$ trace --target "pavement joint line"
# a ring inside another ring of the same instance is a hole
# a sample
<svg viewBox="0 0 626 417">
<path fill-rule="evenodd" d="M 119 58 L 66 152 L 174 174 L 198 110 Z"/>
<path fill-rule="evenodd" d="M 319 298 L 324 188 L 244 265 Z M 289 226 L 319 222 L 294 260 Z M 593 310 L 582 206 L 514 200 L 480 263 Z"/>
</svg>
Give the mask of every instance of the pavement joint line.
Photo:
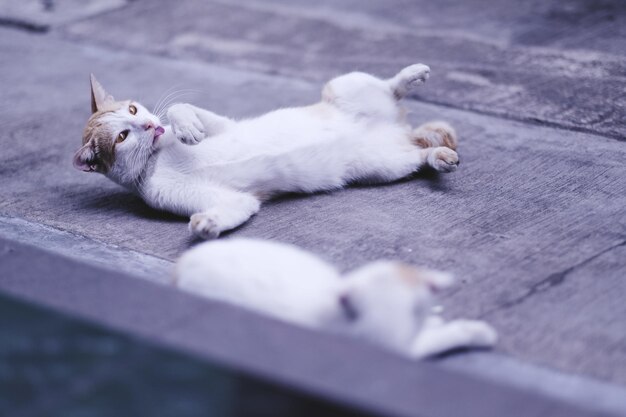
<svg viewBox="0 0 626 417">
<path fill-rule="evenodd" d="M 173 263 L 164 259 L 107 243 L 99 242 L 87 237 L 49 226 L 15 217 L 7 217 L 0 214 L 0 235 L 10 240 L 41 248 L 50 252 L 85 263 L 98 266 L 111 271 L 121 271 L 133 276 L 161 284 L 171 285 L 173 277 Z"/>
<path fill-rule="evenodd" d="M 41 24 L 33 22 L 29 22 L 24 20 L 4 17 L 0 17 L 0 27 L 3 27 L 18 30 L 25 31 L 30 33 L 43 34 L 50 30 L 50 25 L 45 24 Z"/>
<path fill-rule="evenodd" d="M 568 374 L 517 360 L 499 353 L 489 352 L 471 352 L 464 354 L 451 355 L 432 362 L 436 366 L 490 380 L 499 384 L 524 389 L 580 407 L 587 408 L 594 403 L 594 409 L 618 415 L 626 414 L 626 389 L 618 385 L 595 380 L 584 376 Z M 0 237 L 39 248 L 54 254 L 113 271 L 127 273 L 132 276 L 162 285 L 171 285 L 172 268 L 173 263 L 156 257 L 117 246 L 96 241 L 86 237 L 16 217 L 0 216 Z M 175 323 L 164 323 L 161 331 L 168 331 Z"/>
</svg>

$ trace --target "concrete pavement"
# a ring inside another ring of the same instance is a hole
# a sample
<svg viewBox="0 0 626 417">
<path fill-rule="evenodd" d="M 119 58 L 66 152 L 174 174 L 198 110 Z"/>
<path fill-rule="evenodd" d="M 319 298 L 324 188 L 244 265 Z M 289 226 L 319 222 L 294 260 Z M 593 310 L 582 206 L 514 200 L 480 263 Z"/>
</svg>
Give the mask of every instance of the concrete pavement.
<svg viewBox="0 0 626 417">
<path fill-rule="evenodd" d="M 168 88 L 197 90 L 183 99 L 233 117 L 247 117 L 282 106 L 310 103 L 318 98 L 322 80 L 345 70 L 364 69 L 385 76 L 416 60 L 431 64 L 433 76 L 408 106 L 414 124 L 438 117 L 452 122 L 461 134 L 461 168 L 457 173 L 439 177 L 421 175 L 412 180 L 381 187 L 357 187 L 331 194 L 286 197 L 268 204 L 253 220 L 228 236 L 251 236 L 291 242 L 312 250 L 346 270 L 373 258 L 392 258 L 452 270 L 462 283 L 444 299 L 448 316 L 483 317 L 496 326 L 503 337 L 494 357 L 507 356 L 517 363 L 527 363 L 620 386 L 626 385 L 626 302 L 626 261 L 626 169 L 624 163 L 624 73 L 626 54 L 619 46 L 624 38 L 619 25 L 626 14 L 617 1 L 592 11 L 582 0 L 566 9 L 555 2 L 537 6 L 508 7 L 446 4 L 436 7 L 423 2 L 410 2 L 397 9 L 385 3 L 322 2 L 316 8 L 295 2 L 246 0 L 235 6 L 227 2 L 181 3 L 177 8 L 164 2 L 137 2 L 82 20 L 58 20 L 43 34 L 0 28 L 0 53 L 3 58 L 1 111 L 0 198 L 0 232 L 19 240 L 22 229 L 44 237 L 38 226 L 67 234 L 63 243 L 49 246 L 86 248 L 84 252 L 99 253 L 89 242 L 106 245 L 113 254 L 130 252 L 123 264 L 146 260 L 156 274 L 137 266 L 138 274 L 162 282 L 162 272 L 190 243 L 184 220 L 148 209 L 140 200 L 101 177 L 72 170 L 70 160 L 89 112 L 87 74 L 94 71 L 115 96 L 136 98 L 151 107 Z M 461 355 L 449 361 L 471 372 L 482 372 Z M 587 30 L 579 32 L 568 19 L 577 21 Z M 545 19 L 558 19 L 559 32 Z M 487 366 L 498 370 L 497 359 Z"/>
</svg>

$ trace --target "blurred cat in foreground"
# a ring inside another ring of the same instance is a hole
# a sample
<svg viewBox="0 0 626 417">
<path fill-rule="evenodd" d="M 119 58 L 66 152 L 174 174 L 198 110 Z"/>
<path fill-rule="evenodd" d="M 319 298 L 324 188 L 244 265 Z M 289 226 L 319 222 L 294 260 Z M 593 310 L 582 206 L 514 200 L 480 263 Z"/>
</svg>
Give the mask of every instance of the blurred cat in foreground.
<svg viewBox="0 0 626 417">
<path fill-rule="evenodd" d="M 446 273 L 392 261 L 373 262 L 343 275 L 334 267 L 312 254 L 294 246 L 275 242 L 249 239 L 234 239 L 202 243 L 186 252 L 177 263 L 177 286 L 181 289 L 200 296 L 233 304 L 274 318 L 310 328 L 351 335 L 414 358 L 423 358 L 459 348 L 490 347 L 496 343 L 497 335 L 494 329 L 485 322 L 473 320 L 453 320 L 447 322 L 432 311 L 436 293 L 452 285 L 452 276 Z"/>
</svg>

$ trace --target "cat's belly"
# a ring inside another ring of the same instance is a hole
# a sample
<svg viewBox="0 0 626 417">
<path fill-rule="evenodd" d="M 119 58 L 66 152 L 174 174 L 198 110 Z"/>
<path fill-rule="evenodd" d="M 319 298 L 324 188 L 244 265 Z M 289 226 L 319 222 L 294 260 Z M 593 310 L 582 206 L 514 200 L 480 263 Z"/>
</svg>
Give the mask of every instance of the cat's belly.
<svg viewBox="0 0 626 417">
<path fill-rule="evenodd" d="M 242 121 L 225 133 L 215 137 L 210 137 L 200 143 L 195 150 L 205 163 L 214 164 L 237 162 L 263 156 L 274 156 L 279 157 L 297 150 L 331 143 L 349 138 L 361 130 L 361 123 L 345 115 L 332 107 L 318 105 L 300 108 L 282 109 L 269 113 L 258 118 Z"/>
<path fill-rule="evenodd" d="M 205 139 L 197 145 L 191 146 L 178 143 L 164 150 L 158 159 L 157 170 L 168 171 L 168 176 L 177 175 L 183 184 L 186 177 L 193 176 L 195 180 L 221 185 L 244 191 L 265 194 L 285 192 L 312 192 L 337 188 L 344 185 L 352 167 L 356 164 L 363 153 L 380 151 L 372 143 L 372 138 L 380 137 L 390 142 L 388 128 L 399 130 L 398 126 L 375 127 L 327 109 L 309 108 L 279 110 L 257 119 L 240 122 L 231 130 L 223 134 Z"/>
</svg>

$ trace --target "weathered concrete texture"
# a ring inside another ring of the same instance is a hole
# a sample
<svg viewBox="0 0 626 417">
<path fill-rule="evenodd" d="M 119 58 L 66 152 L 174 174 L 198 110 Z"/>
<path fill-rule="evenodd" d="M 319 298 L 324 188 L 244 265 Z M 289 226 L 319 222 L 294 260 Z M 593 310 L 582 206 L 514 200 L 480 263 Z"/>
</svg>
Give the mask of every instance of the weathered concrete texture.
<svg viewBox="0 0 626 417">
<path fill-rule="evenodd" d="M 622 142 L 592 135 L 527 125 L 412 101 L 410 119 L 414 124 L 437 117 L 451 121 L 461 133 L 461 166 L 459 172 L 441 177 L 423 174 L 412 180 L 386 186 L 356 187 L 336 193 L 311 196 L 291 196 L 268 204 L 253 220 L 228 236 L 251 236 L 291 242 L 315 252 L 346 269 L 376 258 L 394 258 L 454 271 L 462 283 L 444 299 L 448 316 L 485 317 L 496 325 L 501 334 L 500 351 L 531 362 L 622 384 L 626 383 L 625 319 L 626 263 L 623 256 L 626 239 L 626 150 Z M 94 70 L 113 95 L 143 98 L 146 105 L 154 104 L 163 91 L 175 84 L 201 90 L 192 102 L 238 118 L 282 106 L 312 102 L 319 97 L 319 85 L 283 78 L 90 47 L 0 29 L 0 54 L 13 58 L 0 68 L 4 92 L 1 105 L 0 166 L 0 215 L 17 216 L 130 249 L 172 260 L 191 244 L 184 220 L 150 210 L 137 198 L 100 176 L 76 172 L 70 165 L 72 152 L 79 146 L 81 130 L 89 113 L 87 74 Z"/>
<path fill-rule="evenodd" d="M 37 223 L 30 222 L 17 217 L 6 217 L 0 216 L 0 235 L 5 239 L 39 247 L 45 248 L 52 253 L 97 267 L 146 279 L 166 285 L 173 285 L 175 268 L 173 262 L 136 251 L 103 242 L 98 242 L 91 238 L 60 229 L 54 228 Z"/>
<path fill-rule="evenodd" d="M 624 140 L 626 136 L 626 28 L 626 4 L 618 0 L 568 2 L 535 0 L 523 4 L 482 0 L 433 2 L 425 1 L 376 1 L 364 2 L 353 0 L 315 2 L 280 0 L 264 2 L 245 0 L 236 3 L 220 0 L 200 2 L 185 0 L 174 3 L 163 1 L 133 3 L 122 10 L 70 25 L 63 29 L 61 36 L 98 41 L 106 45 L 179 57 L 193 58 L 234 67 L 321 81 L 340 73 L 359 69 L 390 76 L 400 67 L 416 62 L 430 64 L 434 72 L 428 87 L 417 94 L 421 100 L 517 119 L 546 123 L 581 131 L 594 132 Z"/>
</svg>

